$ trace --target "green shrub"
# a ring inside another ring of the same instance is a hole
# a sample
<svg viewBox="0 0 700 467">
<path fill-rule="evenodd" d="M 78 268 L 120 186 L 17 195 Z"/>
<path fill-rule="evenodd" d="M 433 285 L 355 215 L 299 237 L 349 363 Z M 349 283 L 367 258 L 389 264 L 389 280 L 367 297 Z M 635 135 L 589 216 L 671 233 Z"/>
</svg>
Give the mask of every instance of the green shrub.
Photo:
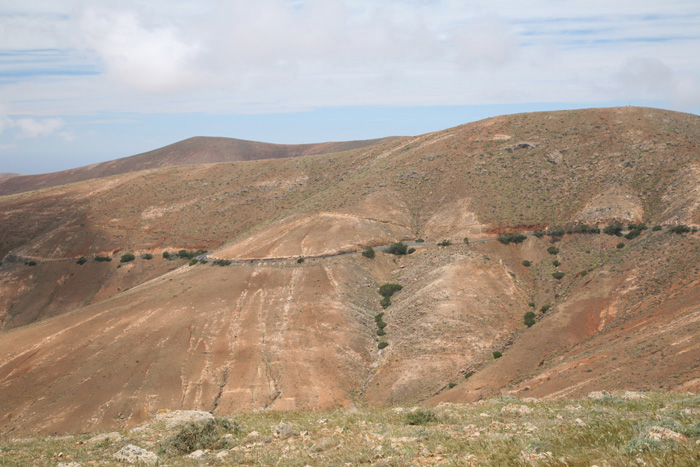
<svg viewBox="0 0 700 467">
<path fill-rule="evenodd" d="M 417 243 L 422 243 L 426 241 L 422 238 L 419 238 L 414 241 Z"/>
<path fill-rule="evenodd" d="M 207 262 L 208 261 L 204 259 L 200 259 L 199 262 L 202 264 L 206 264 Z"/>
<path fill-rule="evenodd" d="M 528 327 L 530 327 L 535 324 L 535 313 L 531 311 L 525 313 L 524 318 L 524 324 Z"/>
<path fill-rule="evenodd" d="M 426 424 L 437 422 L 437 416 L 432 410 L 428 409 L 420 409 L 413 411 L 406 414 L 406 423 L 413 426 L 420 425 L 428 425 Z"/>
<path fill-rule="evenodd" d="M 162 257 L 167 260 L 169 260 L 171 258 L 171 254 L 167 251 L 165 251 L 162 253 Z"/>
<path fill-rule="evenodd" d="M 522 263 L 523 266 L 525 267 L 529 267 L 531 266 L 531 262 L 527 260 L 524 260 Z"/>
<path fill-rule="evenodd" d="M 560 266 L 561 264 L 558 260 L 554 260 L 553 262 L 552 260 L 552 264 L 556 267 Z"/>
<path fill-rule="evenodd" d="M 152 260 L 153 256 L 153 255 L 148 253 L 146 254 L 141 255 L 141 258 L 145 260 Z"/>
<path fill-rule="evenodd" d="M 404 243 L 400 242 L 399 242 L 391 244 L 387 249 L 386 252 L 391 254 L 398 255 L 403 255 L 407 254 L 407 247 Z"/>
<path fill-rule="evenodd" d="M 543 305 L 540 310 L 541 313 L 546 313 L 551 307 L 551 305 Z"/>
<path fill-rule="evenodd" d="M 384 329 L 387 325 L 387 323 L 383 321 L 377 321 L 376 324 L 379 329 Z"/>
<path fill-rule="evenodd" d="M 407 252 L 408 255 L 409 253 L 409 255 L 415 252 L 416 250 L 416 248 L 409 248 Z"/>
<path fill-rule="evenodd" d="M 122 255 L 120 259 L 120 262 L 123 263 L 134 261 L 135 257 L 134 255 L 130 253 L 125 253 L 127 254 Z"/>
<path fill-rule="evenodd" d="M 621 236 L 621 232 L 623 228 L 622 224 L 618 222 L 613 222 L 613 223 L 607 226 L 603 229 L 603 232 L 608 235 Z"/>
<path fill-rule="evenodd" d="M 641 224 L 630 224 L 628 225 L 628 229 L 633 230 L 644 230 L 648 229 L 647 225 L 643 223 L 639 223 Z"/>
<path fill-rule="evenodd" d="M 385 348 L 389 345 L 388 342 L 384 341 L 382 341 L 378 343 L 378 349 L 380 350 Z"/>
<path fill-rule="evenodd" d="M 574 226 L 571 230 L 571 233 L 578 234 L 598 234 L 600 233 L 600 229 L 584 224 Z"/>
<path fill-rule="evenodd" d="M 380 301 L 380 305 L 385 309 L 389 306 L 391 305 L 391 301 L 390 297 L 385 297 L 381 300 Z"/>
<path fill-rule="evenodd" d="M 581 277 L 585 277 L 588 273 L 588 271 L 584 270 L 579 273 L 579 274 Z"/>
<path fill-rule="evenodd" d="M 631 240 L 638 237 L 642 232 L 642 230 L 638 229 L 634 229 L 627 233 L 625 236 L 626 239 Z"/>
<path fill-rule="evenodd" d="M 375 316 L 375 321 L 377 322 L 382 320 L 385 313 L 381 312 L 376 315 Z"/>
<path fill-rule="evenodd" d="M 661 225 L 655 225 L 652 229 L 652 231 L 661 231 L 662 229 Z"/>
<path fill-rule="evenodd" d="M 189 252 L 187 250 L 181 249 L 183 250 L 179 250 L 178 255 L 179 257 L 184 259 L 187 258 L 189 259 L 191 257 Z"/>
<path fill-rule="evenodd" d="M 552 277 L 553 277 L 558 280 L 562 279 L 565 275 L 565 273 L 561 272 L 554 272 L 556 273 L 552 273 Z"/>
<path fill-rule="evenodd" d="M 555 246 L 551 246 L 547 248 L 547 252 L 552 255 L 554 255 L 558 254 L 560 250 L 556 247 Z"/>
<path fill-rule="evenodd" d="M 385 332 L 383 328 L 381 328 L 376 331 L 377 336 L 382 336 L 386 335 L 386 330 Z"/>
<path fill-rule="evenodd" d="M 469 240 L 468 237 L 464 237 L 463 242 L 465 244 L 469 244 Z"/>
<path fill-rule="evenodd" d="M 691 232 L 691 228 L 685 225 L 676 225 L 678 226 L 674 226 L 669 229 L 669 232 L 677 234 L 682 234 L 686 233 Z"/>
<path fill-rule="evenodd" d="M 299 264 L 303 263 L 304 262 L 304 258 L 303 257 L 299 257 L 301 258 L 298 258 L 296 262 Z"/>
<path fill-rule="evenodd" d="M 621 242 L 616 245 L 616 248 L 621 249 L 625 247 L 625 243 Z"/>
<path fill-rule="evenodd" d="M 395 283 L 386 283 L 382 285 L 381 285 L 378 291 L 380 295 L 384 296 L 385 297 L 391 297 L 396 292 L 402 289 L 402 285 Z"/>
<path fill-rule="evenodd" d="M 94 257 L 94 260 L 100 262 L 109 262 L 113 259 L 111 257 L 105 256 L 101 256 L 99 255 Z"/>
<path fill-rule="evenodd" d="M 82 257 L 78 259 L 77 262 L 78 265 L 82 265 L 86 263 L 87 261 L 88 260 L 84 257 Z"/>
<path fill-rule="evenodd" d="M 191 266 L 195 265 L 199 263 L 199 260 L 192 258 L 189 262 L 189 266 Z"/>
<path fill-rule="evenodd" d="M 362 252 L 362 256 L 363 256 L 369 259 L 373 259 L 375 257 L 375 253 L 374 249 L 370 246 L 367 246 L 365 250 Z"/>
<path fill-rule="evenodd" d="M 566 232 L 564 228 L 560 227 L 555 227 L 547 231 L 547 234 L 551 237 L 562 237 L 564 236 Z"/>
<path fill-rule="evenodd" d="M 533 232 L 534 236 L 538 238 L 542 238 L 545 234 L 545 231 L 541 230 L 537 230 Z"/>
<path fill-rule="evenodd" d="M 25 262 L 25 265 L 30 266 L 36 266 L 37 264 L 37 262 L 33 260 Z"/>
<path fill-rule="evenodd" d="M 500 243 L 504 244 L 515 243 L 521 243 L 528 238 L 520 233 L 505 233 L 498 236 L 497 239 Z"/>
<path fill-rule="evenodd" d="M 528 306 L 532 307 L 530 308 L 535 308 L 535 302 L 528 302 Z"/>
<path fill-rule="evenodd" d="M 494 359 L 498 359 L 502 357 L 502 353 L 498 351 L 494 351 L 492 354 Z"/>
<path fill-rule="evenodd" d="M 474 375 L 475 373 L 474 371 L 470 371 L 466 373 L 464 377 L 466 378 L 464 379 L 467 379 Z"/>
<path fill-rule="evenodd" d="M 450 382 L 448 385 L 448 386 L 450 389 L 455 387 L 456 385 L 456 383 L 454 382 Z"/>
<path fill-rule="evenodd" d="M 237 435 L 241 432 L 238 424 L 234 421 L 220 418 L 216 418 L 200 422 L 194 422 L 188 423 L 180 428 L 178 432 L 163 442 L 159 449 L 164 452 L 180 454 L 188 454 L 198 450 L 219 450 L 229 448 L 229 442 L 223 435 L 230 434 Z"/>
<path fill-rule="evenodd" d="M 443 247 L 446 246 L 450 246 L 451 244 L 452 243 L 448 240 L 444 240 L 440 242 L 436 245 L 439 246 Z"/>
<path fill-rule="evenodd" d="M 227 260 L 220 259 L 212 262 L 212 265 L 223 266 L 229 266 L 231 263 L 231 261 Z"/>
</svg>

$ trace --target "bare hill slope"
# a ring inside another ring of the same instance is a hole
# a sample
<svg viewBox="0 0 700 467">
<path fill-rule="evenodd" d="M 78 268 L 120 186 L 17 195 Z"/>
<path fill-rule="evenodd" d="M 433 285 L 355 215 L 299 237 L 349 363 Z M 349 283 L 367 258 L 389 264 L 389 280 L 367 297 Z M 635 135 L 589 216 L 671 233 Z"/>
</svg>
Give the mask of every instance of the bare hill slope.
<svg viewBox="0 0 700 467">
<path fill-rule="evenodd" d="M 620 108 L 504 116 L 412 138 L 341 153 L 275 160 L 163 168 L 0 198 L 1 312 L 5 330 L 0 335 L 0 426 L 3 433 L 70 432 L 133 426 L 160 409 L 198 409 L 224 415 L 257 408 L 302 409 L 474 400 L 500 393 L 551 398 L 577 396 L 601 389 L 698 391 L 700 378 L 700 236 L 691 229 L 700 223 L 700 118 L 654 109 Z M 648 224 L 635 238 L 591 233 L 530 236 L 521 243 L 479 242 L 503 233 L 588 224 L 603 227 L 616 221 Z M 430 243 L 449 239 L 453 246 L 417 245 L 413 255 L 396 256 L 378 252 L 374 259 L 341 253 L 419 237 Z M 163 260 L 161 252 L 182 249 L 212 249 L 211 257 L 235 262 L 226 267 Z M 48 259 L 92 257 L 114 254 L 112 263 L 79 265 L 42 262 Z M 379 286 L 389 281 L 402 285 L 385 310 L 380 304 Z M 118 263 L 123 253 L 154 254 L 154 259 Z M 670 226 L 690 225 L 689 233 L 670 233 Z M 524 315 L 534 312 L 534 326 L 525 326 Z"/>
<path fill-rule="evenodd" d="M 218 137 L 193 137 L 164 147 L 133 156 L 77 168 L 53 173 L 38 175 L 26 175 L 6 174 L 7 178 L 0 175 L 0 196 L 28 191 L 114 175 L 170 166 L 283 158 L 345 151 L 369 146 L 396 138 L 294 145 L 275 144 Z"/>
</svg>

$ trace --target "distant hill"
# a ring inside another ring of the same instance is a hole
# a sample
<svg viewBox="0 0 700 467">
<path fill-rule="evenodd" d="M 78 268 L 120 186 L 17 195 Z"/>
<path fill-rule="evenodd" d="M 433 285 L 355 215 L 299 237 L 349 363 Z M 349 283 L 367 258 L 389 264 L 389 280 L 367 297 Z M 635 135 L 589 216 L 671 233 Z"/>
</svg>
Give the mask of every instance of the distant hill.
<svg viewBox="0 0 700 467">
<path fill-rule="evenodd" d="M 399 138 L 392 137 L 379 139 L 291 145 L 267 143 L 220 137 L 193 137 L 161 148 L 132 156 L 53 173 L 34 175 L 0 174 L 0 196 L 28 191 L 114 175 L 172 166 L 283 158 L 333 153 L 366 147 Z"/>
<path fill-rule="evenodd" d="M 432 133 L 348 151 L 292 158 L 165 167 L 0 197 L 0 438 L 125 429 L 145 423 L 161 410 L 192 409 L 223 416 L 261 409 L 276 411 L 473 402 L 495 396 L 547 399 L 582 397 L 594 391 L 700 392 L 700 118 L 696 115 L 645 108 L 623 107 L 500 116 Z M 206 250 L 213 263 L 171 258 L 178 250 Z M 413 253 L 395 256 L 379 249 L 402 240 Z M 388 299 L 380 291 L 387 282 L 403 287 Z M 369 246 L 377 252 L 372 259 L 359 254 Z M 610 408 L 618 405 L 615 399 L 599 394 Z"/>
</svg>

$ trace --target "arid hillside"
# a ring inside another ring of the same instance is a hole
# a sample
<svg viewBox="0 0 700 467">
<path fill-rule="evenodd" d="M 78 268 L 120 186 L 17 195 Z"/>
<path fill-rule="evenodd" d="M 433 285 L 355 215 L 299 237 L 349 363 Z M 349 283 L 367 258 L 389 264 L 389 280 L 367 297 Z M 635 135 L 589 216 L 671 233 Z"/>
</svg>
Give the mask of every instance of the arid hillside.
<svg viewBox="0 0 700 467">
<path fill-rule="evenodd" d="M 700 383 L 700 236 L 692 229 L 700 224 L 700 117 L 647 108 L 618 108 L 514 115 L 490 119 L 434 133 L 339 153 L 282 159 L 172 167 L 120 175 L 0 198 L 0 319 L 5 330 L 0 333 L 0 431 L 4 433 L 75 432 L 135 426 L 161 409 L 197 409 L 222 415 L 262 408 L 281 410 L 468 401 L 503 393 L 544 398 L 573 397 L 604 389 L 698 391 Z M 224 266 L 163 259 L 163 251 L 206 250 Z M 413 254 L 395 255 L 377 251 L 373 259 L 350 253 L 399 241 L 415 242 Z M 395 282 L 403 287 L 381 305 L 380 285 Z M 538 234 L 511 241 L 494 241 L 496 236 L 520 231 Z M 93 261 L 97 255 L 115 257 L 111 262 Z M 123 254 L 135 254 L 134 261 L 120 263 Z"/>
<path fill-rule="evenodd" d="M 370 146 L 386 141 L 400 139 L 391 137 L 382 139 L 293 145 L 275 144 L 219 137 L 193 137 L 158 149 L 133 156 L 58 172 L 36 175 L 0 174 L 0 196 L 56 186 L 114 175 L 172 166 L 267 159 L 273 159 L 339 152 Z"/>
</svg>

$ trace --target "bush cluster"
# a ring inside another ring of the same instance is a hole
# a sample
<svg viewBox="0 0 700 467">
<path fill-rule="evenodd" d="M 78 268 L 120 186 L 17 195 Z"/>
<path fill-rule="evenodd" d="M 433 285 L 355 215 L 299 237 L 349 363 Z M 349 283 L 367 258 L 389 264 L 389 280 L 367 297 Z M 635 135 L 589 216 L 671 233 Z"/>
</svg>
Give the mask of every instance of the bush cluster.
<svg viewBox="0 0 700 467">
<path fill-rule="evenodd" d="M 391 244 L 387 249 L 386 252 L 391 254 L 398 255 L 406 255 L 407 253 L 407 245 L 401 242 Z"/>
<path fill-rule="evenodd" d="M 560 250 L 556 247 L 555 246 L 551 246 L 547 248 L 547 252 L 552 255 L 554 255 L 558 254 Z"/>
<path fill-rule="evenodd" d="M 167 452 L 183 454 L 188 454 L 198 450 L 221 450 L 229 447 L 229 441 L 223 436 L 229 433 L 235 435 L 240 434 L 240 428 L 236 422 L 228 419 L 217 418 L 201 422 L 191 422 L 181 427 L 178 432 L 161 444 L 160 449 L 163 452 Z"/>
<path fill-rule="evenodd" d="M 365 250 L 362 252 L 362 256 L 363 256 L 369 259 L 373 259 L 375 257 L 375 253 L 374 249 L 370 246 L 367 246 Z"/>
<path fill-rule="evenodd" d="M 603 229 L 603 232 L 608 235 L 617 236 L 622 236 L 621 232 L 623 228 L 622 224 L 618 222 L 612 222 L 614 223 L 610 224 Z"/>
<path fill-rule="evenodd" d="M 565 275 L 565 273 L 561 272 L 554 272 L 556 273 L 552 273 L 552 277 L 553 277 L 558 280 L 562 279 Z"/>
<path fill-rule="evenodd" d="M 503 244 L 517 243 L 521 243 L 528 238 L 524 235 L 519 233 L 505 233 L 498 236 L 497 240 Z"/>
<path fill-rule="evenodd" d="M 689 227 L 685 225 L 679 225 L 669 228 L 669 232 L 671 233 L 680 234 L 688 233 L 692 231 L 693 230 Z"/>
<path fill-rule="evenodd" d="M 101 256 L 99 255 L 94 257 L 94 260 L 98 262 L 109 262 L 113 259 L 111 257 L 107 256 Z"/>
<path fill-rule="evenodd" d="M 524 324 L 528 327 L 530 327 L 535 324 L 535 313 L 531 311 L 525 313 L 524 318 Z"/>
<path fill-rule="evenodd" d="M 229 266 L 231 263 L 231 261 L 227 260 L 220 259 L 212 262 L 212 265 L 223 266 Z"/>
<path fill-rule="evenodd" d="M 78 265 L 82 265 L 86 263 L 87 261 L 88 260 L 84 257 L 82 257 L 78 259 L 77 262 Z"/>
<path fill-rule="evenodd" d="M 432 410 L 428 409 L 420 409 L 413 411 L 406 414 L 406 423 L 409 425 L 428 425 L 426 424 L 437 422 L 438 419 L 436 415 Z"/>
<path fill-rule="evenodd" d="M 120 262 L 123 263 L 134 261 L 135 257 L 134 255 L 130 253 L 125 253 L 127 254 L 123 254 L 120 259 Z"/>
<path fill-rule="evenodd" d="M 448 240 L 444 240 L 440 242 L 436 245 L 439 246 L 443 247 L 446 246 L 450 246 L 452 243 Z"/>
<path fill-rule="evenodd" d="M 522 263 L 523 266 L 525 267 L 529 267 L 531 266 L 531 262 L 527 260 L 524 260 Z"/>
</svg>

